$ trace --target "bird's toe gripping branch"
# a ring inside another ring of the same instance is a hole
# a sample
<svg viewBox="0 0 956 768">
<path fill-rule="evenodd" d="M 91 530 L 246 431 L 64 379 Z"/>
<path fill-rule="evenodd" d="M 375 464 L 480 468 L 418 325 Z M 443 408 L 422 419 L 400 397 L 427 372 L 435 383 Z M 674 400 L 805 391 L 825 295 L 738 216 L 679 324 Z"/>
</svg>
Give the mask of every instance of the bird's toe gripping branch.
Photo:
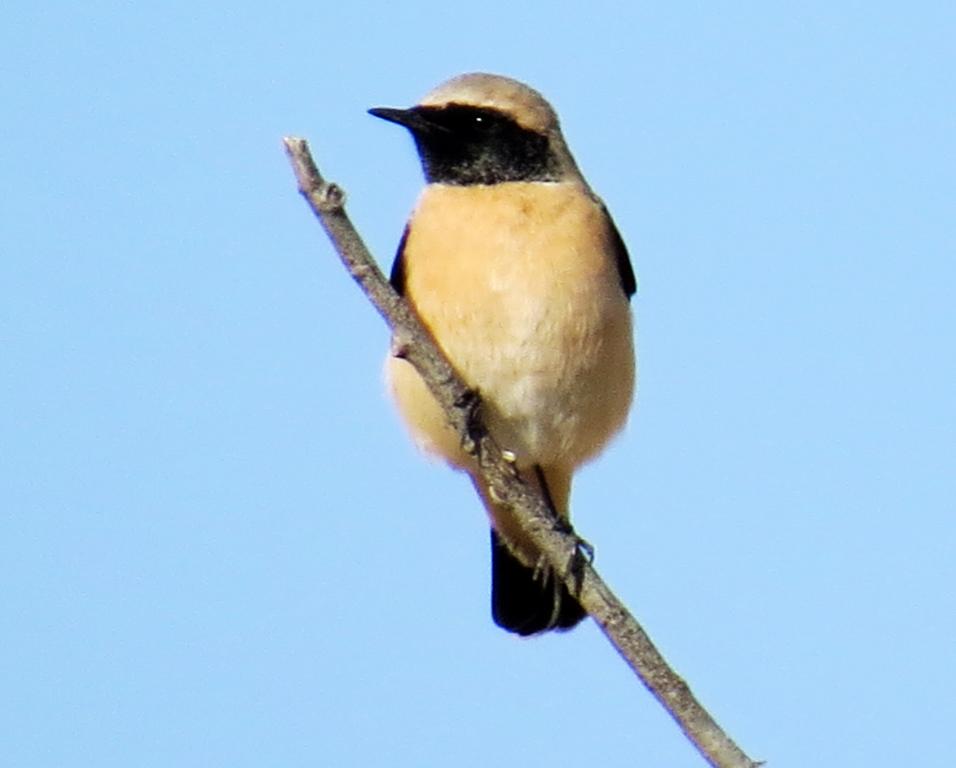
<svg viewBox="0 0 956 768">
<path fill-rule="evenodd" d="M 569 522 L 562 526 L 562 531 L 570 535 L 574 542 L 574 546 L 569 555 L 564 567 L 566 574 L 572 577 L 573 583 L 568 585 L 570 593 L 576 596 L 580 593 L 583 582 L 585 566 L 593 564 L 595 555 L 595 549 L 587 540 L 577 535 Z"/>
<path fill-rule="evenodd" d="M 482 422 L 481 415 L 482 398 L 476 389 L 467 389 L 454 403 L 455 407 L 463 412 L 465 428 L 461 438 L 462 449 L 469 455 L 477 458 L 478 451 L 482 441 L 488 434 Z"/>
</svg>

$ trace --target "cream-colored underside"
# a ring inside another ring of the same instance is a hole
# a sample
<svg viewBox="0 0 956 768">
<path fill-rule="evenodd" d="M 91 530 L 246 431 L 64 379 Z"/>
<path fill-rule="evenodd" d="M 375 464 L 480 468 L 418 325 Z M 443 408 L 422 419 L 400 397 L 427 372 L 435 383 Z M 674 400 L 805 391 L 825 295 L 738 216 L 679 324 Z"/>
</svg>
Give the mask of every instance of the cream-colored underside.
<svg viewBox="0 0 956 768">
<path fill-rule="evenodd" d="M 596 454 L 623 425 L 633 393 L 634 369 L 631 316 L 610 244 L 609 225 L 601 208 L 578 183 L 512 183 L 489 186 L 428 185 L 414 212 L 405 249 L 406 294 L 464 379 L 481 393 L 490 429 L 502 446 L 516 454 L 519 467 L 543 466 L 560 512 L 565 516 L 572 469 Z M 457 437 L 413 368 L 403 360 L 390 358 L 386 364 L 389 382 L 400 411 L 420 445 L 458 467 L 470 469 Z"/>
</svg>

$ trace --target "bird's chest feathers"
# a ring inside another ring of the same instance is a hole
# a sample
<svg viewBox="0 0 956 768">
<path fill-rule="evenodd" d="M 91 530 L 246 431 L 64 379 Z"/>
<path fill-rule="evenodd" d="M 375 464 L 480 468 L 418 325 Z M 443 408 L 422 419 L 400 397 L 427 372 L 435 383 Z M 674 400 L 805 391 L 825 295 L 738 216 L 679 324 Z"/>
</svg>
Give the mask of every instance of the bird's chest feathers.
<svg viewBox="0 0 956 768">
<path fill-rule="evenodd" d="M 586 369 L 598 353 L 606 326 L 628 310 L 608 247 L 608 226 L 602 211 L 580 187 L 570 184 L 511 183 L 485 187 L 430 186 L 423 194 L 413 218 L 405 253 L 406 293 L 453 362 L 473 385 L 486 388 L 511 377 L 523 386 L 554 386 Z"/>
</svg>

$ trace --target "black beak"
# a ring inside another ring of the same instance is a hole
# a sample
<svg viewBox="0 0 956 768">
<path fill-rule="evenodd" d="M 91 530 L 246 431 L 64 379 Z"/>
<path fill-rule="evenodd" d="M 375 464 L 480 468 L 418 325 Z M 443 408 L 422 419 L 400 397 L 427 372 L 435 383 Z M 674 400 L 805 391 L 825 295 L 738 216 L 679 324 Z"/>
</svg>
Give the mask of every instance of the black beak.
<svg viewBox="0 0 956 768">
<path fill-rule="evenodd" d="M 369 114 L 387 121 L 392 122 L 407 127 L 411 127 L 410 125 L 415 119 L 412 109 L 402 109 L 383 107 L 376 107 L 368 110 Z"/>
<path fill-rule="evenodd" d="M 371 115 L 402 126 L 408 129 L 415 134 L 422 134 L 448 131 L 446 128 L 429 119 L 426 112 L 418 107 L 404 109 L 381 107 L 377 107 L 367 110 Z"/>
</svg>

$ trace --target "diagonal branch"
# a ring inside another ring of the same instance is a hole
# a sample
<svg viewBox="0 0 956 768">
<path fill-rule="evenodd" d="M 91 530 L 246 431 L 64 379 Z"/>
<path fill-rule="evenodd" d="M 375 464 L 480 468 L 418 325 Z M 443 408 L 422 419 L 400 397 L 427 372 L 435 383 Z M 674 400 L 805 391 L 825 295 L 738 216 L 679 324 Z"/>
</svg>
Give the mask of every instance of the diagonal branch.
<svg viewBox="0 0 956 768">
<path fill-rule="evenodd" d="M 555 519 L 542 495 L 521 479 L 482 423 L 479 398 L 458 375 L 408 304 L 394 291 L 372 257 L 345 212 L 343 190 L 321 178 L 305 139 L 288 137 L 283 140 L 301 192 L 322 225 L 345 266 L 393 331 L 393 353 L 407 359 L 417 370 L 444 411 L 452 427 L 461 435 L 464 448 L 475 458 L 494 497 L 512 508 L 516 518 L 536 545 L 648 690 L 656 697 L 704 757 L 714 768 L 755 768 L 761 764 L 750 760 L 718 725 L 694 697 L 686 683 L 668 665 L 645 632 L 579 551 L 580 540 Z"/>
</svg>

